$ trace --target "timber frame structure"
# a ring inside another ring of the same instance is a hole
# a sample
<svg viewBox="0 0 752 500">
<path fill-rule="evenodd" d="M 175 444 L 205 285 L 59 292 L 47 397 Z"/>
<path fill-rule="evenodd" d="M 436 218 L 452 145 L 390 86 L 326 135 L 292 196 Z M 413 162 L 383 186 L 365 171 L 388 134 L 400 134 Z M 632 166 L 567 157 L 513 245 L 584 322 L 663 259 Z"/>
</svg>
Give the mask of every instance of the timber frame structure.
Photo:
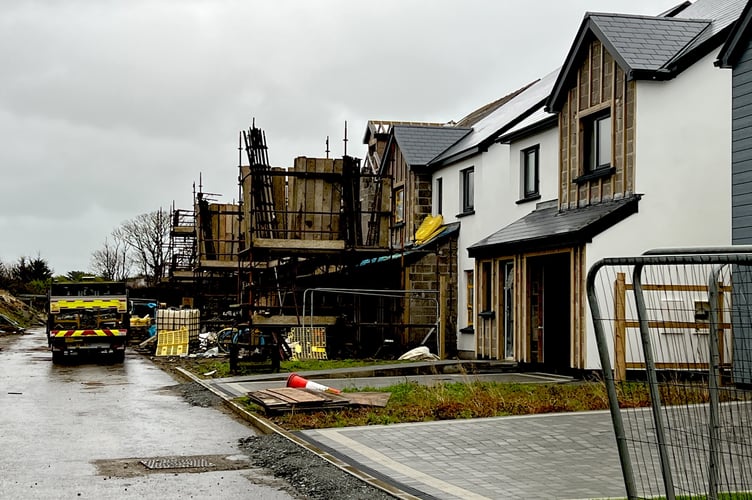
<svg viewBox="0 0 752 500">
<path fill-rule="evenodd" d="M 394 336 L 384 330 L 394 328 L 394 289 L 398 288 L 399 280 L 380 279 L 372 285 L 364 276 L 362 263 L 390 255 L 389 230 L 391 219 L 391 179 L 362 170 L 360 160 L 345 154 L 341 159 L 298 157 L 290 169 L 270 167 L 265 133 L 254 125 L 239 135 L 239 153 L 240 245 L 238 255 L 238 294 L 241 316 L 252 330 L 280 331 L 298 327 L 326 329 L 328 350 L 335 356 L 343 345 L 348 344 L 348 354 L 367 355 L 379 350 L 385 338 Z M 383 308 L 381 331 L 360 335 L 361 329 L 355 326 L 363 306 L 363 297 L 357 290 L 371 289 L 372 308 Z M 361 201 L 362 182 L 375 189 L 366 207 Z"/>
<path fill-rule="evenodd" d="M 319 345 L 325 344 L 328 356 L 383 356 L 436 339 L 436 350 L 440 355 L 446 353 L 439 331 L 439 322 L 453 324 L 450 318 L 439 319 L 445 312 L 437 273 L 448 266 L 448 253 L 455 254 L 457 225 L 447 225 L 441 236 L 426 243 L 394 246 L 393 233 L 405 224 L 395 221 L 395 205 L 392 172 L 379 171 L 346 154 L 340 158 L 296 158 L 291 169 L 270 166 L 265 133 L 254 125 L 238 134 L 238 203 L 218 204 L 212 194 L 194 190 L 194 210 L 173 209 L 170 237 L 170 280 L 184 288 L 183 304 L 200 309 L 204 330 L 240 325 L 258 333 L 291 333 L 325 335 Z M 446 282 L 442 289 L 452 289 Z"/>
<path fill-rule="evenodd" d="M 168 254 L 171 258 L 168 275 L 171 282 L 180 286 L 183 292 L 181 305 L 201 310 L 201 324 L 204 329 L 215 330 L 233 324 L 234 318 L 229 314 L 231 304 L 237 303 L 238 262 L 240 206 L 236 203 L 218 203 L 213 199 L 219 195 L 203 192 L 200 184 L 198 191 L 193 192 L 194 210 L 171 208 L 170 248 Z"/>
</svg>

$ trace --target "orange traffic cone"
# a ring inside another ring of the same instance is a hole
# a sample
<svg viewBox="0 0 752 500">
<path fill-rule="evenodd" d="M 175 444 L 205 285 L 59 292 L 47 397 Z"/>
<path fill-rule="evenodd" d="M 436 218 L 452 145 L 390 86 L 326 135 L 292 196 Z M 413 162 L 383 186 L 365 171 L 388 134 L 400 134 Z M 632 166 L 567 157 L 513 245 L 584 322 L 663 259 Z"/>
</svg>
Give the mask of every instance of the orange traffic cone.
<svg viewBox="0 0 752 500">
<path fill-rule="evenodd" d="M 300 376 L 295 373 L 291 373 L 287 380 L 287 387 L 296 388 L 300 388 L 323 392 L 327 392 L 335 394 L 341 394 L 340 390 L 323 385 L 306 379 Z"/>
</svg>

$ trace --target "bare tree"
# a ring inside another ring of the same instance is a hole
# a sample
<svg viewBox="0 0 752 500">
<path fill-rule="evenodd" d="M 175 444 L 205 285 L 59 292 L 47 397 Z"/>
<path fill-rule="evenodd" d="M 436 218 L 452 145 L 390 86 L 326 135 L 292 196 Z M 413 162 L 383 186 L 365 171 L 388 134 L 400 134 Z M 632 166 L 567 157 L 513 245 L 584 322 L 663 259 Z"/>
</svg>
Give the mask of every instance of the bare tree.
<svg viewBox="0 0 752 500">
<path fill-rule="evenodd" d="M 158 283 L 165 274 L 166 264 L 169 260 L 168 249 L 168 242 L 170 227 L 170 220 L 168 212 L 160 208 L 159 210 L 140 215 L 133 219 L 124 223 L 121 227 L 122 236 L 130 251 L 133 262 L 147 280 L 154 284 Z"/>
<path fill-rule="evenodd" d="M 129 277 L 132 265 L 132 261 L 128 251 L 129 247 L 124 238 L 122 228 L 116 228 L 111 234 L 111 238 L 107 238 L 101 248 L 92 252 L 91 259 L 91 268 L 94 273 L 108 280 L 123 281 Z"/>
</svg>

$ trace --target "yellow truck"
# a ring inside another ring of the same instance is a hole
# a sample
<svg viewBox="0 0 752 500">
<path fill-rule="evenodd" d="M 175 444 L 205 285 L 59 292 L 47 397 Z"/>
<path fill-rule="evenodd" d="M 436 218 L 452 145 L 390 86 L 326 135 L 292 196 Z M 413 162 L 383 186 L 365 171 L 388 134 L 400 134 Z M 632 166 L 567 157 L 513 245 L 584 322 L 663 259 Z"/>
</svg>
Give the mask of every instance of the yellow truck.
<svg viewBox="0 0 752 500">
<path fill-rule="evenodd" d="M 88 352 L 96 352 L 109 355 L 116 362 L 123 362 L 130 329 L 130 319 L 127 287 L 124 282 L 105 282 L 87 281 L 54 283 L 49 287 L 47 310 L 47 336 L 53 363 L 59 363 L 69 357 Z"/>
</svg>

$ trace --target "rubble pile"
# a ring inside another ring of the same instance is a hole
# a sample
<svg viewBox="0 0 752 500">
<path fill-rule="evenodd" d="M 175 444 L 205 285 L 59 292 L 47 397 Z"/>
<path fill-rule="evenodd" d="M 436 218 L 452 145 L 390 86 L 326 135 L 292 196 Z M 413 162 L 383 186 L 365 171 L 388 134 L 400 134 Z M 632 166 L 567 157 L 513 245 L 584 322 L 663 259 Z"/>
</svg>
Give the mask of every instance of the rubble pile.
<svg viewBox="0 0 752 500">
<path fill-rule="evenodd" d="M 286 480 L 307 499 L 316 500 L 328 500 L 334 498 L 345 500 L 386 500 L 394 497 L 352 476 L 304 448 L 277 434 L 269 434 L 241 439 L 240 446 L 255 465 L 272 471 L 275 476 Z"/>
</svg>

